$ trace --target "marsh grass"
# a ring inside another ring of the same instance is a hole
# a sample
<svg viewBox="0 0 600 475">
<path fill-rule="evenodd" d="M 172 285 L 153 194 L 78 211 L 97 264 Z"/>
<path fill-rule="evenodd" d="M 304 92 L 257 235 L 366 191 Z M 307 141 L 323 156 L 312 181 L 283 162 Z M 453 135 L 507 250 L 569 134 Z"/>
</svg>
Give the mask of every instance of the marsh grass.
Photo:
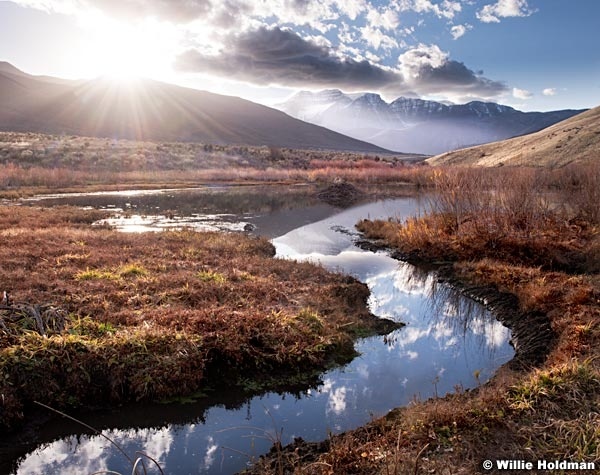
<svg viewBox="0 0 600 475">
<path fill-rule="evenodd" d="M 145 400 L 159 400 L 197 393 L 216 381 L 207 381 L 207 374 L 228 378 L 231 385 L 243 379 L 277 374 L 282 385 L 286 375 L 328 366 L 353 354 L 353 329 L 375 332 L 376 319 L 367 311 L 365 285 L 312 264 L 273 259 L 274 247 L 266 240 L 238 234 L 202 233 L 188 231 L 130 234 L 92 227 L 83 211 L 69 208 L 45 209 L 0 206 L 0 263 L 0 287 L 9 291 L 14 300 L 60 309 L 65 325 L 52 331 L 38 332 L 33 318 L 16 323 L 7 330 L 0 328 L 0 423 L 4 428 L 15 426 L 29 411 L 31 401 L 36 400 L 60 409 Z"/>
<path fill-rule="evenodd" d="M 570 272 L 590 272 L 599 267 L 598 214 L 598 201 L 594 201 L 600 187 L 600 166 L 572 166 L 567 170 L 509 169 L 435 169 L 429 208 L 423 216 L 410 218 L 401 226 L 395 221 L 380 221 L 359 223 L 358 227 L 367 237 L 384 240 L 412 258 L 447 260 L 488 258 Z"/>
</svg>

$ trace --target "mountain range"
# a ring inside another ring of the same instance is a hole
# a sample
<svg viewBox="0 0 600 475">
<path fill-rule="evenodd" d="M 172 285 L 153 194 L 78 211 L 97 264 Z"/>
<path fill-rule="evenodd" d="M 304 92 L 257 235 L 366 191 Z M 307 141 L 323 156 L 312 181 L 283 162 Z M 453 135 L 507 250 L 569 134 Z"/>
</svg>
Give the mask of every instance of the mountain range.
<svg viewBox="0 0 600 475">
<path fill-rule="evenodd" d="M 335 89 L 313 93 L 306 91 L 299 92 L 276 107 L 294 117 L 394 151 L 433 155 L 468 146 L 500 140 L 537 131 L 582 112 L 584 110 L 563 110 L 547 112 L 521 112 L 511 107 L 494 103 L 474 101 L 461 105 L 446 104 L 438 102 L 412 98 L 400 97 L 390 103 L 373 93 L 346 94 Z"/>
<path fill-rule="evenodd" d="M 532 166 L 561 167 L 573 162 L 586 163 L 600 160 L 600 107 L 596 107 L 538 132 L 524 136 L 450 152 L 430 158 L 427 163 L 435 165 L 499 166 L 503 165 L 516 166 Z"/>
<path fill-rule="evenodd" d="M 236 97 L 225 96 L 146 79 L 131 83 L 120 83 L 104 78 L 74 81 L 44 76 L 29 75 L 6 62 L 0 62 L 0 130 L 141 140 L 197 142 L 224 145 L 242 145 L 351 151 L 375 154 L 390 152 L 379 147 L 291 117 L 283 112 Z"/>
</svg>

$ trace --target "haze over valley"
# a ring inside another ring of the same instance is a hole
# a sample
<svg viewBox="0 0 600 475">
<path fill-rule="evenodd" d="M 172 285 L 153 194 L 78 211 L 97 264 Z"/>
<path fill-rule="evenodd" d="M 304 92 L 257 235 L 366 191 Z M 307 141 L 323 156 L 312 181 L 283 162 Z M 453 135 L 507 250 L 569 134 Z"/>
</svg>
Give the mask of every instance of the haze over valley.
<svg viewBox="0 0 600 475">
<path fill-rule="evenodd" d="M 474 101 L 460 105 L 443 103 L 413 98 L 400 97 L 389 103 L 374 93 L 345 94 L 338 90 L 327 90 L 316 93 L 301 91 L 285 102 L 277 105 L 278 108 L 297 118 L 394 151 L 433 155 L 463 147 L 504 139 L 537 131 L 581 112 L 583 110 L 568 110 L 544 112 L 522 112 L 510 107 L 490 102 Z"/>
</svg>

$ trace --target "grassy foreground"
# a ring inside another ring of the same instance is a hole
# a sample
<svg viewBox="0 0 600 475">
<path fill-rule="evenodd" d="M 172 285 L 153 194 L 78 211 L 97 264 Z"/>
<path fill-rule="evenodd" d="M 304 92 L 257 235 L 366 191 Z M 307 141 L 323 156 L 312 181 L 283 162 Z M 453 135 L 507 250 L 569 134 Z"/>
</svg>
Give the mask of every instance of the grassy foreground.
<svg viewBox="0 0 600 475">
<path fill-rule="evenodd" d="M 488 295 L 511 294 L 518 304 L 517 314 L 535 334 L 538 319 L 530 319 L 533 314 L 549 322 L 553 335 L 552 342 L 542 349 L 541 363 L 532 360 L 503 366 L 491 381 L 475 389 L 421 402 L 396 410 L 366 426 L 313 445 L 300 441 L 284 450 L 274 449 L 272 456 L 261 461 L 253 473 L 349 474 L 490 473 L 483 468 L 483 460 L 518 459 L 533 462 L 536 469 L 538 460 L 585 462 L 600 466 L 600 272 L 600 165 L 553 170 L 501 169 L 488 170 L 450 169 L 437 171 L 434 180 L 435 189 L 429 213 L 402 223 L 395 221 L 363 221 L 357 226 L 367 237 L 393 249 L 397 256 L 415 262 L 435 264 L 461 288 L 485 289 Z M 557 470 L 552 473 L 593 473 Z"/>
<path fill-rule="evenodd" d="M 302 371 L 319 369 L 352 356 L 355 335 L 374 333 L 382 324 L 366 310 L 367 287 L 351 278 L 328 272 L 316 265 L 273 259 L 274 248 L 268 241 L 237 234 L 182 232 L 128 234 L 90 226 L 102 213 L 68 208 L 40 209 L 5 205 L 0 210 L 0 292 L 9 291 L 9 301 L 0 305 L 0 427 L 4 430 L 17 427 L 28 414 L 33 400 L 58 408 L 69 409 L 144 400 L 157 400 L 197 393 L 216 383 L 235 384 L 240 378 L 262 377 L 268 384 L 285 383 L 285 377 L 297 377 Z"/>
</svg>

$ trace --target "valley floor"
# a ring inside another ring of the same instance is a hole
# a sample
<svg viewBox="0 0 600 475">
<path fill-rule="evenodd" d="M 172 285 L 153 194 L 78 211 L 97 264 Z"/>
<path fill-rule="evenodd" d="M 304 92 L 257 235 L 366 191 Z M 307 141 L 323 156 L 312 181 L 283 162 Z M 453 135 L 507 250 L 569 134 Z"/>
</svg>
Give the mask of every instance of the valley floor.
<svg viewBox="0 0 600 475">
<path fill-rule="evenodd" d="M 485 170 L 407 166 L 379 157 L 340 157 L 265 148 L 256 167 L 251 150 L 199 150 L 188 144 L 122 144 L 108 159 L 101 155 L 108 145 L 76 139 L 60 143 L 60 151 L 47 147 L 43 137 L 19 137 L 0 149 L 0 191 L 5 199 L 49 191 L 190 185 L 216 180 L 330 183 L 336 179 L 375 187 L 383 183 L 406 183 L 435 192 L 430 213 L 406 222 L 363 222 L 358 226 L 367 238 L 392 249 L 400 259 L 430 264 L 464 291 L 476 291 L 483 300 L 501 294 L 514 303 L 515 324 L 548 325 L 550 338 L 533 352 L 516 351 L 521 356 L 501 369 L 491 381 L 472 391 L 464 391 L 400 408 L 366 426 L 316 444 L 298 443 L 288 448 L 277 447 L 254 468 L 255 473 L 344 474 L 484 473 L 483 460 L 511 459 L 585 462 L 600 465 L 600 304 L 600 168 L 596 165 L 544 170 L 498 168 Z M 316 266 L 273 259 L 273 247 L 266 241 L 241 235 L 173 232 L 136 236 L 90 226 L 99 216 L 98 212 L 61 208 L 47 210 L 3 205 L 0 209 L 0 281 L 12 298 L 0 309 L 0 426 L 16 428 L 35 400 L 64 409 L 147 399 L 161 399 L 203 391 L 211 376 L 226 369 L 227 377 L 278 375 L 281 368 L 298 368 L 292 379 L 352 356 L 355 336 L 381 330 L 366 308 L 367 288 L 348 277 L 331 274 Z M 170 169 L 162 169 L 163 157 L 178 157 Z"/>
</svg>

